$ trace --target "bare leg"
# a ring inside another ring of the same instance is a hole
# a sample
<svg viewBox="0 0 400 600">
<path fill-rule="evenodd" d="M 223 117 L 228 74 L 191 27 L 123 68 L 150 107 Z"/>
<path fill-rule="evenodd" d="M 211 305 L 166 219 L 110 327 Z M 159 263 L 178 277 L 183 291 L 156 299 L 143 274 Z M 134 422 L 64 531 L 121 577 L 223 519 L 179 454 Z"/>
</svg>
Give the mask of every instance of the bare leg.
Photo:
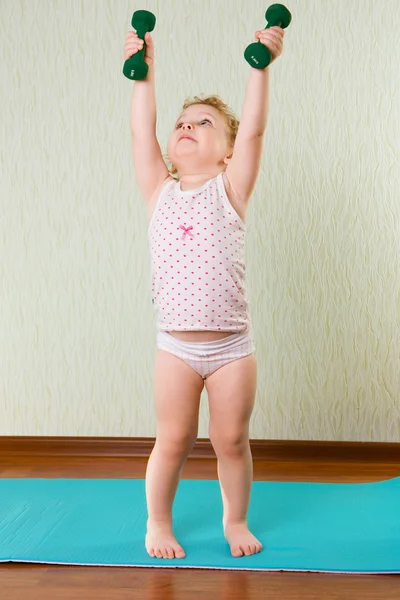
<svg viewBox="0 0 400 600">
<path fill-rule="evenodd" d="M 228 449 L 219 456 L 218 463 L 218 473 L 221 487 L 224 509 L 223 523 L 225 536 L 231 547 L 232 555 L 236 557 L 253 554 L 261 551 L 262 546 L 258 539 L 248 530 L 247 515 L 250 498 L 253 468 L 250 447 L 248 441 L 235 445 L 234 449 Z"/>
<path fill-rule="evenodd" d="M 218 370 L 206 380 L 210 406 L 210 435 L 218 460 L 218 471 L 224 508 L 223 525 L 226 538 L 231 548 L 232 555 L 236 557 L 253 554 L 261 551 L 262 546 L 258 539 L 248 530 L 247 515 L 249 505 L 253 472 L 252 458 L 249 443 L 249 422 L 255 399 L 257 366 L 254 354 L 244 358 L 234 361 Z"/>
<path fill-rule="evenodd" d="M 150 556 L 160 558 L 184 558 L 185 552 L 174 536 L 172 520 L 172 508 L 183 465 L 197 437 L 200 396 L 204 385 L 203 379 L 188 365 L 170 353 L 158 350 L 155 358 L 154 379 L 154 391 L 157 420 L 157 430 L 156 443 L 148 462 L 146 476 L 146 493 L 148 513 L 146 548 Z"/>
</svg>

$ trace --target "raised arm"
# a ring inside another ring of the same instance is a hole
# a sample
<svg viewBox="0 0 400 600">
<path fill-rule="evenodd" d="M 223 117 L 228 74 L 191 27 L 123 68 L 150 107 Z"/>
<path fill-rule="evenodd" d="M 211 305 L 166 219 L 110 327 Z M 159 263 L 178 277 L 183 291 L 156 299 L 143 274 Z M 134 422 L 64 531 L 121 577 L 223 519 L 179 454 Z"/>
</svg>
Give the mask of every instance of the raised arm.
<svg viewBox="0 0 400 600">
<path fill-rule="evenodd" d="M 231 185 L 237 201 L 247 205 L 257 179 L 261 162 L 262 153 L 263 137 L 267 124 L 269 104 L 269 91 L 270 65 L 264 69 L 257 69 L 251 68 L 249 75 L 239 128 L 235 142 L 232 156 L 226 170 L 226 175 Z M 268 47 L 274 60 L 282 53 L 284 30 L 278 27 L 274 27 L 261 31 L 257 31 L 255 37 Z"/>
<path fill-rule="evenodd" d="M 146 53 L 145 60 L 149 67 L 146 79 L 134 81 L 133 88 L 130 113 L 130 124 L 132 139 L 132 151 L 135 174 L 139 187 L 146 203 L 150 203 L 156 191 L 169 175 L 167 167 L 163 159 L 161 149 L 156 136 L 156 107 L 154 61 L 154 45 L 150 33 L 146 33 Z M 144 42 L 133 32 L 127 32 L 127 39 L 124 49 L 124 56 L 125 60 L 141 49 Z"/>
</svg>

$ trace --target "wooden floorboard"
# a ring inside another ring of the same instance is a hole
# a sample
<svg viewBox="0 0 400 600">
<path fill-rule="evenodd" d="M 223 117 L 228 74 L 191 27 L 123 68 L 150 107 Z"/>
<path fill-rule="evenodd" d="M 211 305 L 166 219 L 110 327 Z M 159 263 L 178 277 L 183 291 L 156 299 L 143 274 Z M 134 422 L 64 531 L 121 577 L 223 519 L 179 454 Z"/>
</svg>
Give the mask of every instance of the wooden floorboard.
<svg viewBox="0 0 400 600">
<path fill-rule="evenodd" d="M 400 600 L 400 576 L 382 575 L 369 576 L 302 573 L 283 573 L 141 568 L 71 567 L 6 563 L 0 566 L 0 600 L 70 600 L 74 599 L 95 600 L 257 600 L 340 600 Z M 42 457 L 9 457 L 2 455 L 0 459 L 0 478 L 24 477 L 29 478 L 140 478 L 145 476 L 146 459 Z M 341 483 L 358 483 L 378 481 L 400 476 L 400 463 L 322 462 L 317 460 L 306 462 L 262 461 L 257 459 L 254 463 L 254 479 L 268 481 L 303 481 Z M 217 475 L 215 459 L 188 459 L 183 471 L 183 478 L 215 479 Z"/>
</svg>

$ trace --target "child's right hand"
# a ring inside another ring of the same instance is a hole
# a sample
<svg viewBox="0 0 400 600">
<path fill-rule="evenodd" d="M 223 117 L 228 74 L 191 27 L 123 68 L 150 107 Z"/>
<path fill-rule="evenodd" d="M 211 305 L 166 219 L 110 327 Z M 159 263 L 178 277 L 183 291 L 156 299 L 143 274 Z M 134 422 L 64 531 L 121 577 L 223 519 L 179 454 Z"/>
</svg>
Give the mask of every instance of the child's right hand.
<svg viewBox="0 0 400 600">
<path fill-rule="evenodd" d="M 126 33 L 126 42 L 124 48 L 124 61 L 125 61 L 138 52 L 143 49 L 143 40 L 139 38 L 136 32 L 132 31 Z M 154 45 L 153 41 L 149 32 L 145 33 L 145 39 L 146 47 L 144 59 L 148 65 L 152 65 L 154 62 Z"/>
</svg>

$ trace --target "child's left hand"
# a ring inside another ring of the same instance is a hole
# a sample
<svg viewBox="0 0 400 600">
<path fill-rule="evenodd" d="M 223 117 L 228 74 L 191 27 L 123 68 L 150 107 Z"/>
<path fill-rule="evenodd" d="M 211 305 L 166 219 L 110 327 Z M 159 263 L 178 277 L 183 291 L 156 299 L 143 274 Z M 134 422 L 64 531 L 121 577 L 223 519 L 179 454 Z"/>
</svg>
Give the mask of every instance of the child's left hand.
<svg viewBox="0 0 400 600">
<path fill-rule="evenodd" d="M 272 55 L 271 63 L 282 54 L 283 50 L 283 39 L 285 33 L 283 29 L 277 26 L 275 26 L 270 28 L 262 30 L 256 32 L 255 39 L 258 40 L 266 46 L 270 51 Z"/>
</svg>

